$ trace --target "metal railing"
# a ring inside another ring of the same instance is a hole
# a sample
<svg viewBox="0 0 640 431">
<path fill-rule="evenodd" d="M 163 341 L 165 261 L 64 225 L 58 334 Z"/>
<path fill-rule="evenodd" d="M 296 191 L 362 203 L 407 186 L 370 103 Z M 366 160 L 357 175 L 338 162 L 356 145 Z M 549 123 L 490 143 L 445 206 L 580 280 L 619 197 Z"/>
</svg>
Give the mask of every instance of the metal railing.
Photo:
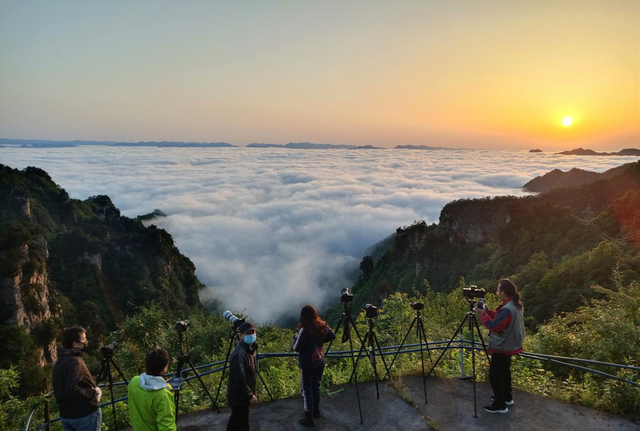
<svg viewBox="0 0 640 431">
<path fill-rule="evenodd" d="M 582 365 L 571 364 L 571 362 L 630 370 L 636 372 L 640 372 L 640 367 L 579 358 L 575 358 L 529 352 L 522 351 L 517 355 L 523 358 L 539 361 L 544 361 L 623 382 L 631 385 L 640 387 L 640 383 Z M 427 347 L 431 350 L 444 350 L 449 340 L 443 340 L 424 343 L 418 343 L 381 347 L 375 355 L 391 355 L 413 353 L 419 352 Z M 459 350 L 461 357 L 461 375 L 464 375 L 464 351 L 471 349 L 483 350 L 482 344 L 477 341 L 472 342 L 461 338 L 460 340 L 454 340 L 448 350 Z M 224 366 L 225 360 L 220 360 L 194 367 L 197 370 L 212 368 L 199 374 L 201 377 L 221 371 L 230 365 Z M 330 351 L 325 358 L 340 359 L 358 357 L 358 351 L 343 350 L 341 351 Z M 297 357 L 297 352 L 276 352 L 274 353 L 258 353 L 257 359 Z M 46 417 L 45 422 L 37 427 L 37 431 L 44 429 L 48 431 L 51 424 L 60 421 L 59 417 L 52 419 Z M 36 408 L 34 407 L 29 413 L 23 431 L 29 431 Z M 125 396 L 101 404 L 100 408 L 125 401 L 129 398 Z M 49 406 L 48 399 L 54 392 L 48 392 L 45 397 L 45 412 L 48 412 Z M 127 385 L 124 381 L 112 383 L 114 387 Z M 184 381 L 189 381 L 198 377 L 194 375 L 184 378 Z M 99 387 L 109 387 L 108 383 L 101 383 Z M 176 373 L 167 373 L 165 377 L 172 377 Z M 186 374 L 190 370 L 182 370 Z M 362 354 L 366 355 L 366 351 Z"/>
</svg>

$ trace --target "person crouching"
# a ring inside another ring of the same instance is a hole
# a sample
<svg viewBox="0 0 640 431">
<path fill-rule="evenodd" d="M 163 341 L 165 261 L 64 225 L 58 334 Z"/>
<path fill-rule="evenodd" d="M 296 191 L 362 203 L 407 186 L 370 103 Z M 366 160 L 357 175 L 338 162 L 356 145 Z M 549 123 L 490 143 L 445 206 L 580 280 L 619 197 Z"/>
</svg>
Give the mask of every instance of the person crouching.
<svg viewBox="0 0 640 431">
<path fill-rule="evenodd" d="M 306 305 L 302 308 L 298 327 L 299 331 L 295 338 L 293 350 L 298 352 L 298 365 L 300 369 L 304 412 L 303 418 L 299 420 L 300 424 L 307 427 L 315 426 L 314 418 L 321 418 L 319 406 L 320 398 L 320 384 L 325 364 L 324 358 L 323 343 L 334 340 L 336 336 L 333 330 L 320 318 L 316 309 L 310 305 Z"/>
</svg>

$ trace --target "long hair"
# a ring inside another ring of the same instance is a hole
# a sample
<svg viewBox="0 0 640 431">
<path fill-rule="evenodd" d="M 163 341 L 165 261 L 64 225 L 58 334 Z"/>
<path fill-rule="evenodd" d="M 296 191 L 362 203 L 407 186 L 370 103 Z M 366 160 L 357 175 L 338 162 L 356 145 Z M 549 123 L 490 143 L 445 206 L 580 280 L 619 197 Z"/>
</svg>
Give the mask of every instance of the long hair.
<svg viewBox="0 0 640 431">
<path fill-rule="evenodd" d="M 513 302 L 519 309 L 523 310 L 524 308 L 521 298 L 520 294 L 515 284 L 511 280 L 507 279 L 501 279 L 498 284 L 498 288 L 504 292 L 507 296 L 512 297 Z"/>
<path fill-rule="evenodd" d="M 328 328 L 326 322 L 321 319 L 316 309 L 310 305 L 305 305 L 302 309 L 300 315 L 300 320 L 297 326 L 298 330 L 302 328 L 310 335 L 315 339 L 321 339 L 324 335 Z"/>
</svg>

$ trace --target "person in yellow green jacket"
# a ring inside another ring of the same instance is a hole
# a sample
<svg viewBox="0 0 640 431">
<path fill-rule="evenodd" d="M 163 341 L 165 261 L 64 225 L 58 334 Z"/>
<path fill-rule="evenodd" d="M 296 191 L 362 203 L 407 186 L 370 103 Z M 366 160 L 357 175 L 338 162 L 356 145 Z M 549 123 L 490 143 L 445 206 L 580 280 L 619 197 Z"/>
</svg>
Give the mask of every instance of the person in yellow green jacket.
<svg viewBox="0 0 640 431">
<path fill-rule="evenodd" d="M 167 370 L 169 362 L 169 355 L 167 351 L 160 348 L 156 348 L 148 353 L 146 359 L 146 373 L 133 377 L 128 386 L 128 405 L 131 424 L 134 431 L 177 431 L 174 398 L 162 376 Z"/>
</svg>

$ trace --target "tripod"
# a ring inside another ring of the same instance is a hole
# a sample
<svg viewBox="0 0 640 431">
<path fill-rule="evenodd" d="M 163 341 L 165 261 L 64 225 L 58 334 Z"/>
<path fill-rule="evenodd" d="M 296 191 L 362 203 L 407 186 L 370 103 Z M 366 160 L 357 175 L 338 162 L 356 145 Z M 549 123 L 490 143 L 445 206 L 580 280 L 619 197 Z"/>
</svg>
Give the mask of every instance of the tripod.
<svg viewBox="0 0 640 431">
<path fill-rule="evenodd" d="M 178 329 L 180 354 L 178 361 L 177 370 L 174 376 L 175 376 L 173 380 L 176 387 L 174 387 L 174 395 L 176 418 L 176 424 L 178 419 L 179 397 L 181 388 L 184 378 L 182 378 L 183 366 L 186 362 L 190 366 L 191 370 L 197 377 L 204 390 L 211 400 L 216 410 L 220 413 L 220 410 L 216 402 L 211 395 L 195 367 L 188 354 L 184 352 L 183 345 L 183 335 L 186 331 L 186 326 L 182 329 Z"/>
<path fill-rule="evenodd" d="M 342 343 L 349 341 L 350 349 L 350 355 L 353 371 L 352 377 L 354 377 L 360 418 L 360 423 L 363 424 L 362 412 L 356 368 L 356 364 L 354 361 L 353 341 L 351 337 L 351 326 L 353 328 L 362 345 L 363 341 L 358 332 L 354 321 L 351 316 L 351 302 L 352 296 L 345 297 L 343 294 L 342 301 L 344 305 L 344 310 L 338 323 L 335 330 L 337 336 L 341 326 L 343 327 L 343 332 Z M 331 341 L 325 353 L 325 357 L 327 357 L 333 342 Z M 349 384 L 351 381 L 350 377 Z"/>
<path fill-rule="evenodd" d="M 420 347 L 421 365 L 423 381 L 423 386 L 425 398 L 425 405 L 427 402 L 427 397 L 426 384 L 424 360 L 423 349 L 423 339 L 426 346 L 429 357 L 433 368 L 433 363 L 430 350 L 427 341 L 426 335 L 423 324 L 424 319 L 422 315 L 421 308 L 416 308 L 412 302 L 412 306 L 416 311 L 416 316 L 413 320 L 408 330 L 401 343 L 392 360 L 386 375 L 384 376 L 383 380 L 387 378 L 394 363 L 414 325 L 415 325 Z M 434 376 L 437 377 L 437 376 L 434 369 Z"/>
<path fill-rule="evenodd" d="M 97 381 L 98 383 L 107 379 L 110 391 L 112 410 L 115 430 L 118 431 L 117 425 L 115 405 L 113 391 L 113 378 L 111 370 L 112 365 L 127 385 L 129 383 L 113 358 L 113 348 L 106 346 L 101 349 L 102 354 L 101 367 Z"/>
<path fill-rule="evenodd" d="M 379 399 L 379 381 L 381 380 L 378 373 L 376 363 L 376 356 L 375 349 L 377 345 L 379 356 L 383 363 L 386 370 L 386 374 L 388 375 L 390 371 L 382 354 L 381 348 L 374 330 L 374 321 L 373 317 L 369 316 L 369 327 L 366 333 L 356 360 L 354 369 L 350 378 L 351 379 L 355 374 L 357 366 L 362 354 L 367 348 L 367 341 L 369 344 L 369 348 L 367 352 L 369 357 L 369 361 L 373 368 L 375 378 L 377 399 Z"/>
<path fill-rule="evenodd" d="M 230 367 L 229 360 L 231 352 L 234 342 L 238 340 L 238 329 L 240 325 L 236 325 L 234 321 L 233 327 L 230 333 L 229 342 L 228 348 L 223 367 L 221 376 L 218 387 L 216 393 L 215 402 L 217 403 L 221 388 L 222 383 L 224 379 L 225 374 L 227 367 L 228 363 Z M 258 367 L 256 365 L 256 372 L 266 391 L 272 401 L 274 401 L 273 397 L 269 390 L 267 385 L 259 371 Z M 258 355 L 257 348 L 257 343 L 256 346 L 256 359 Z M 240 323 L 244 323 L 243 319 Z"/>
<path fill-rule="evenodd" d="M 427 375 L 424 380 L 428 379 L 433 371 L 435 376 L 435 368 L 456 337 L 461 332 L 465 322 L 468 321 L 468 325 L 470 333 L 471 339 L 472 363 L 472 367 L 473 373 L 471 377 L 473 382 L 474 410 L 474 418 L 478 418 L 477 417 L 476 377 L 474 329 L 476 330 L 481 342 L 484 351 L 490 364 L 490 358 L 479 327 L 476 318 L 474 310 L 476 303 L 475 299 L 467 298 L 469 305 L 469 310 L 466 314 L 446 346 Z"/>
</svg>

